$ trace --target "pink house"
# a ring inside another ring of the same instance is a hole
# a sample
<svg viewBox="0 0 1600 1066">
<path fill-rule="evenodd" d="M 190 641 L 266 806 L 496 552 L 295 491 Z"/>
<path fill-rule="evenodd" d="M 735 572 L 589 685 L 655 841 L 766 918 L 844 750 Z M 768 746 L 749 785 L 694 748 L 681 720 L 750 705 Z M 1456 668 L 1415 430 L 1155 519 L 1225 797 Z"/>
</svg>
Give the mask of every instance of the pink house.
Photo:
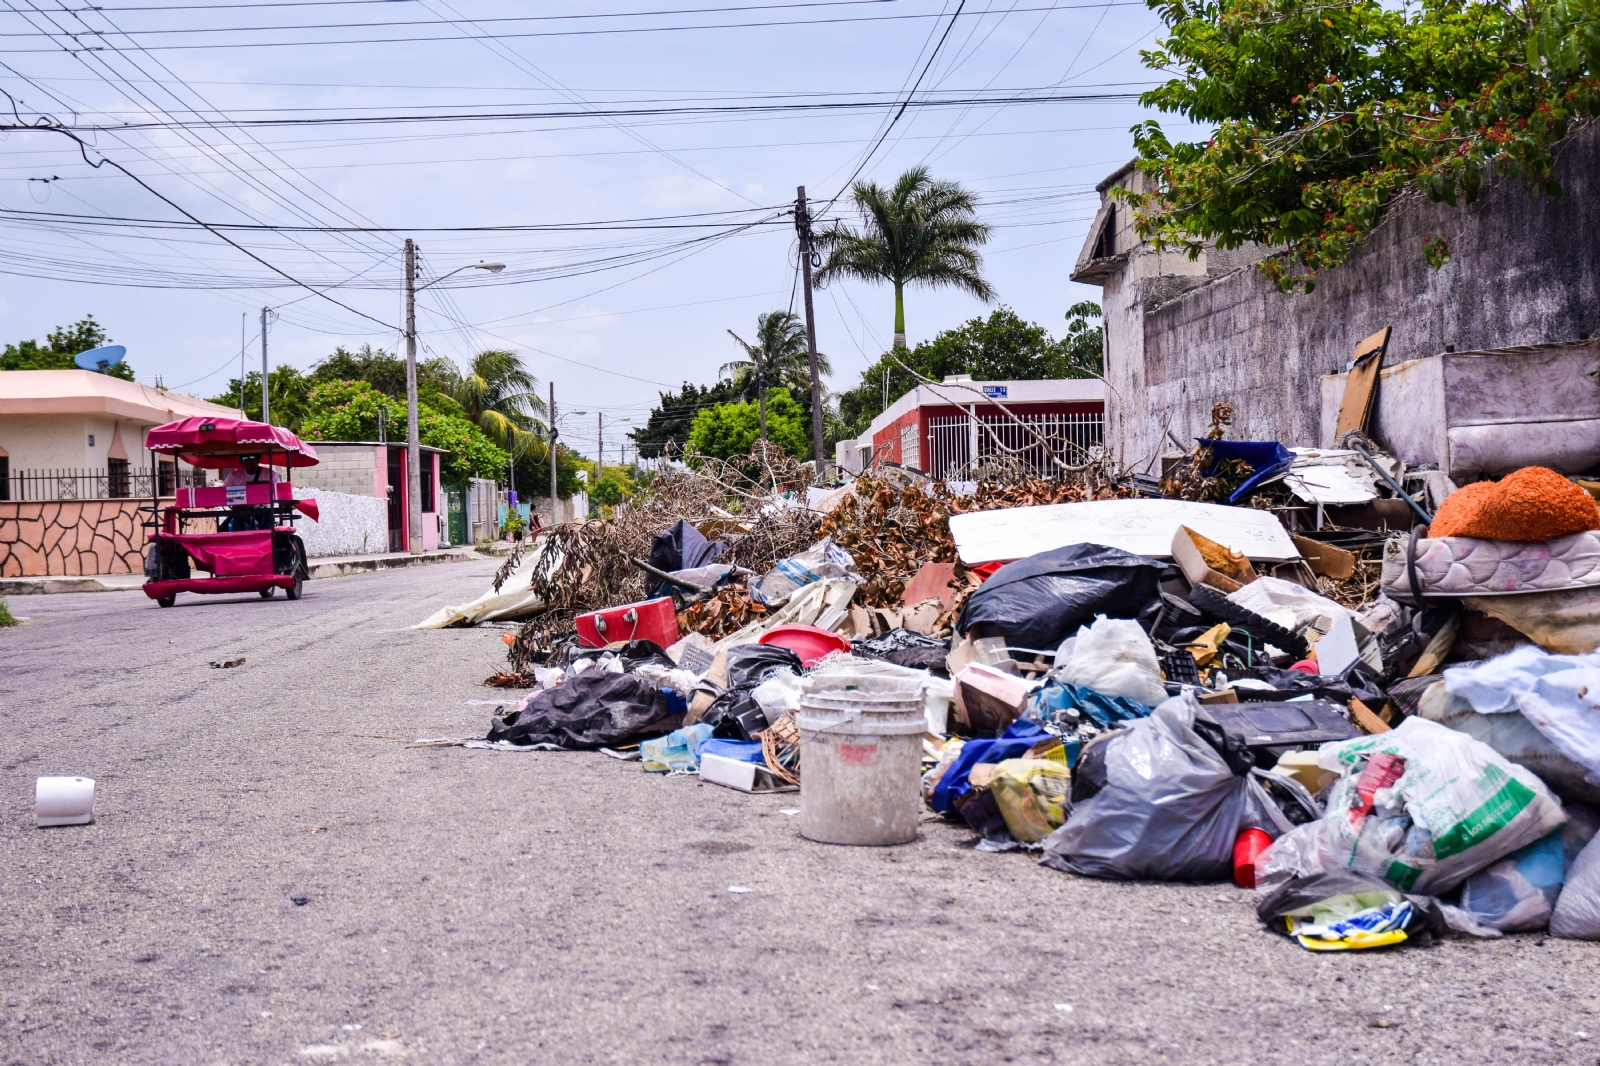
<svg viewBox="0 0 1600 1066">
<path fill-rule="evenodd" d="M 405 443 L 314 440 L 321 462 L 317 466 L 295 471 L 295 484 L 309 490 L 324 490 L 387 500 L 388 552 L 409 551 L 408 509 L 405 505 L 408 457 Z M 441 542 L 441 515 L 447 510 L 442 480 L 443 449 L 422 446 L 421 508 L 423 513 L 421 531 L 424 550 L 437 550 Z"/>
</svg>

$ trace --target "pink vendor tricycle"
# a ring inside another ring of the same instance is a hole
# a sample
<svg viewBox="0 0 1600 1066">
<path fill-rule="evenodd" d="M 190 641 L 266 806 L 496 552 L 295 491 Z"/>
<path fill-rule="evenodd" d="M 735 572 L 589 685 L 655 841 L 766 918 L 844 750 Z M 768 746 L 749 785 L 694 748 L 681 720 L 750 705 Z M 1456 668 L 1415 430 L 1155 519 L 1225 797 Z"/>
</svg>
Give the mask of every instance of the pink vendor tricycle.
<svg viewBox="0 0 1600 1066">
<path fill-rule="evenodd" d="M 265 600 L 282 588 L 290 600 L 299 600 L 307 571 L 305 548 L 293 528 L 297 510 L 316 521 L 319 514 L 314 500 L 294 500 L 291 481 L 279 479 L 272 467 L 281 466 L 290 478 L 292 469 L 318 464 L 316 451 L 283 427 L 233 419 L 192 417 L 151 429 L 146 444 L 151 451 L 169 453 L 198 468 L 229 471 L 224 485 L 176 489 L 174 505 L 163 510 L 158 497 L 149 508 L 153 515 L 143 591 L 163 608 L 173 606 L 178 592 L 223 594 L 255 591 Z M 216 518 L 217 532 L 185 532 L 186 523 L 197 518 Z M 193 577 L 193 568 L 210 573 L 211 577 Z"/>
</svg>

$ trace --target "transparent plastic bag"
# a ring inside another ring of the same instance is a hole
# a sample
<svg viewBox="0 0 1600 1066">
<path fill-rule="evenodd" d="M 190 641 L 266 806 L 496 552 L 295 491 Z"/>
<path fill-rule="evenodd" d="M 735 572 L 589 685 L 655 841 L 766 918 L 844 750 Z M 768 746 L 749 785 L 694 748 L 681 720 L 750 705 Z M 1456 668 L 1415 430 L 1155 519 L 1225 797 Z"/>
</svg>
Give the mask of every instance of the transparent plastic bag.
<svg viewBox="0 0 1600 1066">
<path fill-rule="evenodd" d="M 1070 785 L 1070 772 L 1062 763 L 1046 759 L 1012 759 L 1000 762 L 989 787 L 1013 838 L 1025 842 L 1041 841 L 1064 822 L 1064 805 Z"/>
<path fill-rule="evenodd" d="M 787 602 L 796 590 L 826 578 L 847 578 L 860 582 L 860 574 L 853 559 L 848 552 L 834 544 L 830 538 L 825 537 L 810 548 L 793 556 L 780 560 L 774 568 L 749 586 L 752 598 L 769 607 L 779 606 Z"/>
<path fill-rule="evenodd" d="M 1549 922 L 1565 878 L 1565 860 L 1560 833 L 1553 833 L 1472 875 L 1463 883 L 1460 905 L 1478 924 L 1505 932 L 1530 932 L 1545 928 Z"/>
<path fill-rule="evenodd" d="M 1600 940 L 1600 836 L 1596 836 L 1583 849 L 1567 872 L 1565 884 L 1555 906 L 1549 922 L 1549 932 L 1554 936 L 1567 939 Z"/>
</svg>

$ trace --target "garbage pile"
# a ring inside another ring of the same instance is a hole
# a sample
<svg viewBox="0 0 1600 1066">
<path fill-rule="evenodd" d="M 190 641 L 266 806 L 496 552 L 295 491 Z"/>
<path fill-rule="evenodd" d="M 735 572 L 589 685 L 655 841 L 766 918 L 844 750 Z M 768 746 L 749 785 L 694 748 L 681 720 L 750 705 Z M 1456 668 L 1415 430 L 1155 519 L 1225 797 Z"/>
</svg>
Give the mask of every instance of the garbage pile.
<svg viewBox="0 0 1600 1066">
<path fill-rule="evenodd" d="M 948 485 L 895 470 L 820 491 L 766 460 L 752 473 L 663 472 L 648 500 L 609 519 L 549 530 L 516 563 L 541 611 L 512 636 L 505 683 L 533 688 L 475 747 L 600 749 L 660 774 L 689 774 L 745 792 L 800 791 L 800 832 L 819 842 L 889 845 L 913 839 L 925 810 L 973 830 L 979 851 L 1034 853 L 1042 864 L 1078 875 L 1118 880 L 1235 881 L 1260 890 L 1260 919 L 1311 951 L 1381 947 L 1439 934 L 1490 937 L 1533 930 L 1600 940 L 1600 724 L 1600 512 L 1588 488 L 1542 467 L 1458 488 L 1434 471 L 1407 470 L 1356 432 L 1337 450 L 1219 439 L 1230 413 L 1218 407 L 1213 431 L 1157 480 L 1089 470 L 1071 480 Z"/>
</svg>

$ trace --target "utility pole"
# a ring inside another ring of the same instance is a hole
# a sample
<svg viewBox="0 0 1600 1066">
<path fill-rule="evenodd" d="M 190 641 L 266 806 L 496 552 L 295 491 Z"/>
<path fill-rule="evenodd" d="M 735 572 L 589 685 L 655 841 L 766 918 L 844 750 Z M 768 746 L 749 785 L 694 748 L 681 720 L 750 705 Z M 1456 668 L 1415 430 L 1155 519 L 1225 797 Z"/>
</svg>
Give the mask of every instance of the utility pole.
<svg viewBox="0 0 1600 1066">
<path fill-rule="evenodd" d="M 241 366 L 239 382 L 240 412 L 241 421 L 247 418 L 244 405 L 244 395 L 246 375 L 245 362 L 247 343 L 246 331 L 247 327 L 247 312 L 241 312 Z"/>
<path fill-rule="evenodd" d="M 557 467 L 557 441 L 559 434 L 557 427 L 557 412 L 553 380 L 548 387 L 550 393 L 548 414 L 550 431 L 549 436 L 550 488 L 552 526 L 556 525 L 557 491 L 558 484 Z"/>
<path fill-rule="evenodd" d="M 824 481 L 827 463 L 823 450 L 823 427 L 822 396 L 815 331 L 812 282 L 813 252 L 811 225 L 804 185 L 798 187 L 795 211 L 795 220 L 799 242 L 799 260 L 802 273 L 809 362 L 816 481 Z"/>
<path fill-rule="evenodd" d="M 268 335 L 267 326 L 270 309 L 264 306 L 261 310 L 262 397 L 262 422 L 270 425 L 268 374 Z"/>
<path fill-rule="evenodd" d="M 603 477 L 604 454 L 603 445 L 603 413 L 597 411 L 597 468 L 594 488 L 598 488 L 599 483 Z"/>
<path fill-rule="evenodd" d="M 415 293 L 416 250 L 413 239 L 407 238 L 404 245 L 406 314 L 405 325 L 407 350 L 406 361 L 407 412 L 408 416 L 407 511 L 410 554 L 422 554 L 420 455 L 416 366 Z"/>
</svg>

